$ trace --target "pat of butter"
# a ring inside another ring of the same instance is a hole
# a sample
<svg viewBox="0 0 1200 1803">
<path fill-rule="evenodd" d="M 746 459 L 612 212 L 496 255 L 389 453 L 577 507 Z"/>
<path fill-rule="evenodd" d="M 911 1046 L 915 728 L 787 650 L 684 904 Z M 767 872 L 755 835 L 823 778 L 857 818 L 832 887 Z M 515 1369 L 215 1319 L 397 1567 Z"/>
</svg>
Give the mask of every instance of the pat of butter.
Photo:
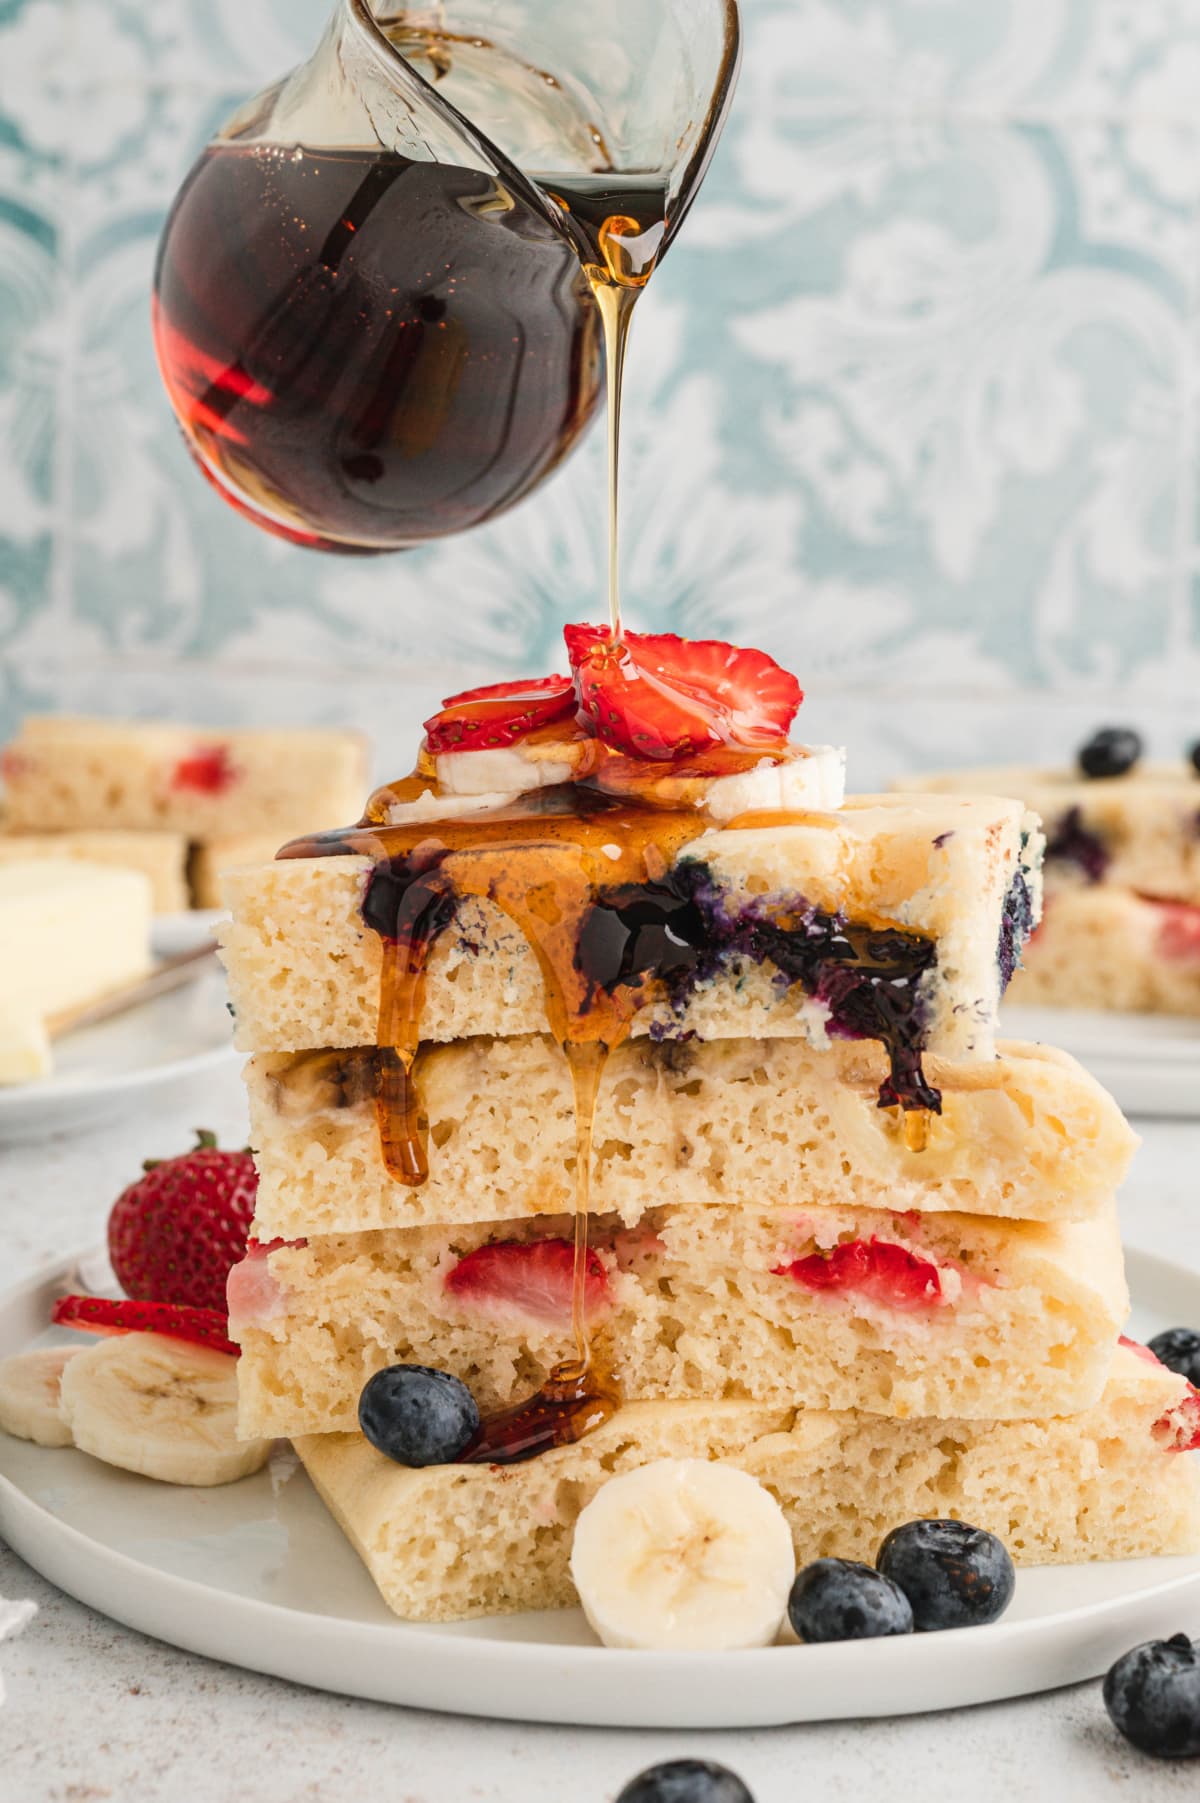
<svg viewBox="0 0 1200 1803">
<path fill-rule="evenodd" d="M 60 1010 L 80 1006 L 142 976 L 151 967 L 151 884 L 140 871 L 63 860 L 38 859 L 0 864 L 0 1018 L 7 1022 L 33 1017 L 42 1020 Z"/>
<path fill-rule="evenodd" d="M 49 1039 L 44 1022 L 38 1014 L 4 1010 L 0 1014 L 0 1086 L 21 1084 L 49 1076 L 52 1069 L 52 1057 Z"/>
</svg>

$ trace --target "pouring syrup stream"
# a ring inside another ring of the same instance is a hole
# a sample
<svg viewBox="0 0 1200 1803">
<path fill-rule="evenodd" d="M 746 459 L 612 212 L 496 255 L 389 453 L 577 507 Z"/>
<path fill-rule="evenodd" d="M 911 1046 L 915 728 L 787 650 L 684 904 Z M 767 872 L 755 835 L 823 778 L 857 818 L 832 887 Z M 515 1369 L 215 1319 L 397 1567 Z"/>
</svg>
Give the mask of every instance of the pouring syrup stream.
<svg viewBox="0 0 1200 1803">
<path fill-rule="evenodd" d="M 659 259 L 667 232 L 666 178 L 635 175 L 601 175 L 546 178 L 544 185 L 566 215 L 566 228 L 576 249 L 602 321 L 605 345 L 607 398 L 608 544 L 608 592 L 611 634 L 615 641 L 622 637 L 619 552 L 619 482 L 620 432 L 625 358 L 633 310 Z"/>
</svg>

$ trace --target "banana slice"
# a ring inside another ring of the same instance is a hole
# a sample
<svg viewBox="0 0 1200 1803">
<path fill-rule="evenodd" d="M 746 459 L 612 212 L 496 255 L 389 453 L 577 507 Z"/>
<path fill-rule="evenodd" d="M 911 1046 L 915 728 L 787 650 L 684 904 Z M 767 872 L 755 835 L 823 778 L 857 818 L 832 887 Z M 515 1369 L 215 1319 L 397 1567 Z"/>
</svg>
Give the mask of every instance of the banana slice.
<svg viewBox="0 0 1200 1803">
<path fill-rule="evenodd" d="M 61 1405 L 60 1387 L 66 1364 L 81 1354 L 78 1345 L 38 1349 L 13 1356 L 0 1363 L 0 1429 L 16 1437 L 49 1447 L 64 1447 L 72 1444 L 72 1435 Z"/>
<path fill-rule="evenodd" d="M 585 750 L 585 742 L 564 739 L 563 744 L 546 746 L 539 741 L 531 747 L 507 747 L 438 754 L 435 759 L 436 777 L 442 796 L 479 797 L 490 791 L 504 791 L 514 794 L 569 781 Z"/>
<path fill-rule="evenodd" d="M 100 1341 L 78 1354 L 62 1374 L 62 1407 L 75 1445 L 104 1462 L 168 1483 L 193 1486 L 223 1485 L 260 1469 L 270 1455 L 270 1440 L 238 1441 L 236 1432 L 237 1394 L 236 1362 L 232 1357 L 160 1335 L 137 1333 Z"/>
<path fill-rule="evenodd" d="M 755 1479 L 730 1464 L 664 1458 L 609 1480 L 581 1513 L 576 1524 L 571 1561 L 572 1577 L 590 1625 L 606 1646 L 646 1650 L 731 1650 L 769 1645 L 780 1628 L 796 1569 L 791 1534 L 779 1505 Z"/>
<path fill-rule="evenodd" d="M 424 791 L 414 800 L 406 802 L 390 802 L 384 824 L 401 825 L 425 820 L 444 821 L 480 812 L 492 811 L 511 805 L 521 791 L 520 785 L 505 787 L 486 781 L 486 772 L 479 772 L 484 778 L 483 787 L 435 792 L 432 788 Z M 493 757 L 504 757 L 505 753 L 478 752 L 468 755 L 483 762 Z M 447 760 L 438 759 L 439 765 Z"/>
<path fill-rule="evenodd" d="M 756 767 L 736 775 L 712 778 L 672 775 L 669 765 L 659 777 L 640 769 L 636 793 L 643 804 L 702 810 L 712 819 L 722 824 L 743 813 L 759 811 L 835 811 L 841 808 L 845 793 L 845 751 L 834 746 L 797 747 L 800 754 L 780 763 L 765 755 Z M 521 793 L 571 780 L 589 753 L 589 741 L 581 736 L 565 737 L 560 741 L 535 740 L 513 747 L 438 754 L 435 760 L 438 794 L 391 810 L 389 822 L 429 817 L 429 805 L 443 810 L 442 818 L 464 811 L 464 803 L 495 807 Z M 614 781 L 602 763 L 592 778 L 601 789 Z"/>
</svg>

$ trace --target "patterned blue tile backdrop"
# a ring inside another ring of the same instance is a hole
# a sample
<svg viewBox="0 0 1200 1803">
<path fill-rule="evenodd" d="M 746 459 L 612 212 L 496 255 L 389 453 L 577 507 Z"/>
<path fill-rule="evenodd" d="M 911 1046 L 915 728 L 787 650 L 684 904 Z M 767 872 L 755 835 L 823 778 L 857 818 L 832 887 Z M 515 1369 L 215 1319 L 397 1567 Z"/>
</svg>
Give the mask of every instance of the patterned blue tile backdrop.
<svg viewBox="0 0 1200 1803">
<path fill-rule="evenodd" d="M 631 623 L 762 642 L 795 667 L 808 687 L 807 732 L 851 742 L 860 785 L 915 762 L 1061 753 L 1102 717 L 1140 721 L 1165 752 L 1200 734 L 1200 110 L 1200 0 L 742 0 L 748 53 L 733 119 L 702 198 L 638 315 L 632 362 L 625 487 L 626 589 Z M 0 730 L 30 707 L 205 715 L 217 720 L 358 720 L 377 735 L 383 768 L 402 760 L 415 711 L 465 678 L 554 667 L 562 620 L 603 611 L 600 434 L 547 487 L 495 525 L 415 554 L 356 564 L 277 545 L 224 508 L 190 468 L 153 366 L 147 305 L 154 248 L 165 208 L 194 155 L 235 102 L 312 47 L 329 0 L 0 0 Z"/>
</svg>

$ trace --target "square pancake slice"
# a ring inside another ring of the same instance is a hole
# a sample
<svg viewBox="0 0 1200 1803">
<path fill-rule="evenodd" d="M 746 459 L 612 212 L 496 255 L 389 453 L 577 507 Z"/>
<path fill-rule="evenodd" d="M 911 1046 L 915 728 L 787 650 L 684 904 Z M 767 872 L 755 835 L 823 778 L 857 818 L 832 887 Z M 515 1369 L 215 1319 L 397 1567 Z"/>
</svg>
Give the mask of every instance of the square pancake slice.
<svg viewBox="0 0 1200 1803">
<path fill-rule="evenodd" d="M 1181 1450 L 1200 1438 L 1200 1395 L 1142 1350 L 1120 1347 L 1098 1402 L 1080 1414 L 1036 1420 L 897 1420 L 855 1411 L 796 1410 L 753 1402 L 654 1402 L 628 1405 L 594 1433 L 520 1465 L 444 1465 L 415 1471 L 390 1462 L 357 1433 L 300 1437 L 296 1446 L 314 1485 L 360 1555 L 389 1608 L 406 1620 L 448 1621 L 575 1604 L 568 1563 L 575 1520 L 607 1479 L 658 1458 L 724 1458 L 758 1478 L 780 1503 L 791 1527 L 798 1564 L 826 1555 L 871 1560 L 889 1530 L 916 1517 L 954 1516 L 999 1535 L 1018 1565 L 1029 1566 L 1196 1552 L 1200 1547 L 1200 1460 Z"/>
<path fill-rule="evenodd" d="M 619 973 L 630 956 L 649 985 L 636 1003 L 631 1034 L 659 1038 L 796 1037 L 825 1048 L 835 1038 L 875 1038 L 897 1049 L 963 1061 L 994 1056 L 996 1010 L 1025 938 L 1040 915 L 1040 836 L 1019 804 L 982 797 L 851 797 L 839 811 L 698 832 L 652 880 L 594 893 L 579 923 L 574 968 L 581 970 L 584 947 L 601 943 Z M 234 916 L 222 939 L 240 1046 L 247 1051 L 296 1051 L 378 1045 L 385 938 L 363 914 L 377 915 L 375 881 L 395 886 L 394 874 L 361 854 L 284 859 L 227 876 L 224 894 Z M 485 896 L 457 899 L 432 938 L 422 988 L 418 1036 L 438 1043 L 481 1034 L 505 1036 L 545 1032 L 550 1025 L 539 957 L 507 912 Z M 610 989 L 628 977 L 610 972 L 594 980 Z M 430 821 L 425 846 L 436 846 L 436 822 Z"/>
<path fill-rule="evenodd" d="M 1129 1305 L 1114 1207 L 1085 1223 L 1040 1224 L 830 1208 L 802 1202 L 777 1209 L 652 1207 L 632 1230 L 613 1217 L 592 1217 L 585 1279 L 585 1308 L 591 1357 L 626 1400 L 745 1399 L 885 1414 L 998 1418 L 1067 1413 L 1096 1403 Z M 476 1226 L 393 1230 L 254 1249 L 229 1277 L 230 1332 L 239 1342 L 240 1427 L 248 1437 L 342 1431 L 354 1427 L 361 1388 L 378 1369 L 403 1362 L 451 1371 L 466 1383 L 485 1413 L 521 1403 L 573 1352 L 573 1221 L 564 1217 Z"/>
<path fill-rule="evenodd" d="M 1040 1045 L 1002 1044 L 995 1059 L 967 1066 L 927 1060 L 927 1076 L 941 1090 L 942 1113 L 927 1120 L 923 1149 L 910 1146 L 898 1111 L 877 1104 L 887 1065 L 882 1049 L 868 1042 L 836 1042 L 822 1052 L 797 1039 L 660 1041 L 643 1038 L 617 1048 L 601 1078 L 593 1139 L 592 1206 L 634 1227 L 652 1204 L 777 1206 L 810 1195 L 832 1205 L 1047 1220 L 1083 1219 L 1104 1206 L 1127 1172 L 1137 1140 L 1111 1096 L 1069 1055 Z M 442 1223 L 501 1221 L 573 1210 L 575 1137 L 571 1080 L 563 1052 L 547 1034 L 513 1038 L 478 1037 L 421 1048 L 413 1074 L 424 1112 L 428 1178 L 417 1188 L 397 1182 L 384 1163 L 377 1112 L 378 1077 L 375 1049 L 256 1054 L 244 1071 L 260 1182 L 255 1233 L 260 1240 Z"/>
</svg>

